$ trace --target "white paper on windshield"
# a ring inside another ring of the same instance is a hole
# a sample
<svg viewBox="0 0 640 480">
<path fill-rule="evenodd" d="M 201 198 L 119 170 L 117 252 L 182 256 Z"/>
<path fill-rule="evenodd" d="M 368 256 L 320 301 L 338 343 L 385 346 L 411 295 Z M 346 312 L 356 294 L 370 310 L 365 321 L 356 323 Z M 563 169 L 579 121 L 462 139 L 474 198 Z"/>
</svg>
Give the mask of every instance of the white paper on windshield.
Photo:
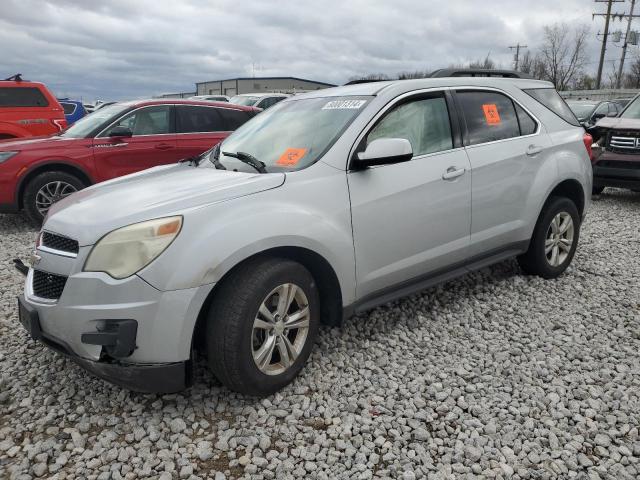
<svg viewBox="0 0 640 480">
<path fill-rule="evenodd" d="M 331 101 L 321 108 L 324 110 L 327 109 L 358 109 L 367 102 L 364 100 L 336 100 L 335 101 Z"/>
</svg>

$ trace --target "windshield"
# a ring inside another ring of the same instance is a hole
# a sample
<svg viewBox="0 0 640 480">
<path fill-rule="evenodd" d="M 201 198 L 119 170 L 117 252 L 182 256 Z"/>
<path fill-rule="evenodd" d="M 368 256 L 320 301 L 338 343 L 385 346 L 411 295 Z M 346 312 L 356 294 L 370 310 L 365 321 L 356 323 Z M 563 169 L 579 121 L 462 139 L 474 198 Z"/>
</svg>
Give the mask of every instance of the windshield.
<svg viewBox="0 0 640 480">
<path fill-rule="evenodd" d="M 640 119 L 640 97 L 636 97 L 632 102 L 628 104 L 626 108 L 620 116 L 621 118 Z"/>
<path fill-rule="evenodd" d="M 240 152 L 249 154 L 264 163 L 267 171 L 272 172 L 297 170 L 305 168 L 317 161 L 333 144 L 346 128 L 364 108 L 370 97 L 351 97 L 330 97 L 284 101 L 261 113 L 245 124 L 228 137 L 221 145 L 219 159 L 222 164 L 229 169 L 237 168 L 248 171 L 238 159 L 227 156 L 222 152 L 235 153 Z M 200 162 L 201 166 L 213 166 L 211 162 Z M 207 157 L 217 150 L 215 149 L 207 153 Z"/>
<path fill-rule="evenodd" d="M 569 106 L 576 116 L 580 119 L 587 118 L 592 111 L 595 107 L 595 104 L 585 104 L 571 103 L 567 102 Z"/>
<path fill-rule="evenodd" d="M 68 138 L 84 138 L 92 132 L 103 125 L 105 126 L 113 120 L 118 115 L 130 107 L 129 105 L 119 104 L 114 104 L 102 108 L 84 117 L 76 122 L 66 130 L 59 135 Z"/>
<path fill-rule="evenodd" d="M 249 106 L 253 106 L 259 99 L 259 97 L 247 96 L 234 96 L 228 101 L 231 103 L 239 105 Z"/>
</svg>

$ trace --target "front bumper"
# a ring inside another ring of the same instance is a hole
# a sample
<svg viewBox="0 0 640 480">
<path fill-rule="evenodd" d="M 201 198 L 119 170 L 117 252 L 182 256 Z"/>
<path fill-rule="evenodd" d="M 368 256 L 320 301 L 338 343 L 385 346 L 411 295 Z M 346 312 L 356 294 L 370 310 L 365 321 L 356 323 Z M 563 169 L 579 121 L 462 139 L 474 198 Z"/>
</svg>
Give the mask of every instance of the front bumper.
<svg viewBox="0 0 640 480">
<path fill-rule="evenodd" d="M 597 159 L 593 166 L 593 181 L 594 187 L 613 187 L 635 189 L 640 189 L 640 156 L 610 152 L 605 150 Z"/>
<path fill-rule="evenodd" d="M 116 361 L 93 361 L 77 356 L 64 341 L 44 332 L 41 327 L 37 310 L 28 304 L 22 296 L 18 297 L 20 322 L 27 331 L 32 339 L 41 342 L 53 350 L 67 357 L 89 372 L 116 385 L 135 391 L 147 393 L 171 393 L 180 391 L 190 386 L 192 377 L 191 361 L 176 362 L 161 364 L 129 364 Z"/>
<path fill-rule="evenodd" d="M 55 350 L 66 355 L 91 372 L 114 383 L 136 391 L 168 392 L 182 390 L 189 382 L 193 335 L 198 316 L 214 284 L 180 290 L 160 291 L 136 275 L 118 281 L 103 272 L 83 272 L 82 267 L 91 248 L 81 246 L 76 257 L 71 257 L 53 253 L 39 248 L 36 253 L 39 260 L 36 266 L 37 271 L 67 278 L 60 295 L 55 299 L 45 298 L 37 294 L 34 282 L 34 268 L 28 268 L 24 294 L 21 304 L 37 318 L 34 329 L 29 330 L 33 337 Z M 125 329 L 132 338 L 118 337 Z"/>
</svg>

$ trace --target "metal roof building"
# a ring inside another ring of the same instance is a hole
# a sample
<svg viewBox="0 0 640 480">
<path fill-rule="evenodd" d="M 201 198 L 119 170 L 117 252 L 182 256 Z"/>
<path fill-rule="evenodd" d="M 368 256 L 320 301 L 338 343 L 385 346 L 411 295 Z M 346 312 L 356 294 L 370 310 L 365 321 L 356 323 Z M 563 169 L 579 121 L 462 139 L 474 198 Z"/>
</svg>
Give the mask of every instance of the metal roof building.
<svg viewBox="0 0 640 480">
<path fill-rule="evenodd" d="M 229 79 L 218 80 L 196 83 L 196 95 L 205 95 L 220 94 L 230 96 L 246 93 L 266 93 L 270 92 L 285 93 L 293 93 L 332 87 L 336 86 L 328 83 L 293 77 L 241 77 Z"/>
</svg>

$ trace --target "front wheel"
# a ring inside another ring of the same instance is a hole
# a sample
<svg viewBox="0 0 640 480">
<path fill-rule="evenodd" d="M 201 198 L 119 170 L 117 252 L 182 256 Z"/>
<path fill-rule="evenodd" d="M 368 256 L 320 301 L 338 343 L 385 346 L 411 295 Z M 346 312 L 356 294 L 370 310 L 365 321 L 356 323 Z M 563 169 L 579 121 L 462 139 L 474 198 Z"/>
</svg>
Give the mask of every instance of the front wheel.
<svg viewBox="0 0 640 480">
<path fill-rule="evenodd" d="M 517 258 L 522 269 L 528 274 L 534 274 L 548 279 L 557 277 L 563 273 L 571 262 L 576 250 L 579 238 L 580 226 L 580 217 L 576 206 L 570 199 L 562 197 L 552 197 L 546 203 L 536 224 L 530 243 L 528 251 Z"/>
<path fill-rule="evenodd" d="M 316 284 L 312 276 L 304 266 L 286 259 L 272 258 L 251 261 L 241 266 L 226 279 L 216 292 L 208 316 L 206 335 L 209 366 L 218 379 L 230 389 L 246 394 L 262 396 L 274 393 L 291 382 L 301 370 L 310 354 L 320 324 L 320 302 Z"/>
<path fill-rule="evenodd" d="M 58 201 L 79 190 L 85 188 L 85 184 L 77 177 L 71 174 L 60 171 L 50 171 L 39 174 L 28 183 L 24 191 L 23 199 L 23 204 L 25 211 L 32 222 L 37 225 L 41 225 L 51 206 Z"/>
</svg>

